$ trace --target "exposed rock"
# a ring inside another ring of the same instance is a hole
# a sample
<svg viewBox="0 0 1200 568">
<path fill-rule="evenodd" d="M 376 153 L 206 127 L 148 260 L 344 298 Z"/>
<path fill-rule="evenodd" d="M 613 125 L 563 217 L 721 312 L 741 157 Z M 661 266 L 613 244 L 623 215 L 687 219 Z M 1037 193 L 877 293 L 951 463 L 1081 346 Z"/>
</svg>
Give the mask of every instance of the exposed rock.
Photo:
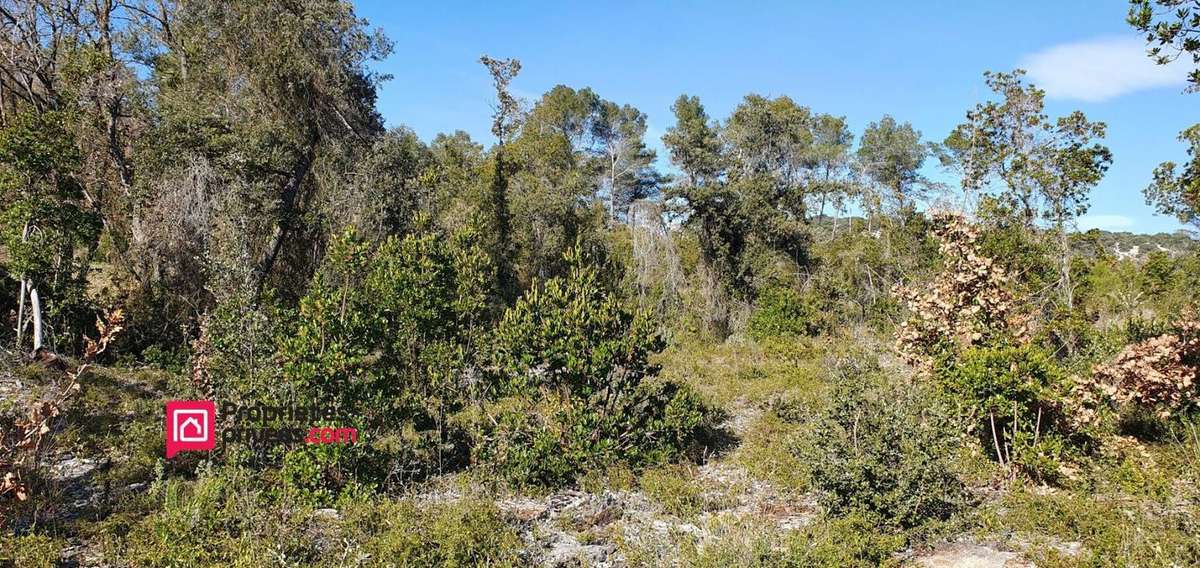
<svg viewBox="0 0 1200 568">
<path fill-rule="evenodd" d="M 95 459 L 83 458 L 79 458 L 72 456 L 68 456 L 62 460 L 57 462 L 51 466 L 51 474 L 54 479 L 60 481 L 72 481 L 80 478 L 86 475 L 95 469 L 97 466 Z"/>
<path fill-rule="evenodd" d="M 1065 556 L 1070 557 L 1078 557 L 1083 553 L 1084 549 L 1083 544 L 1077 541 L 1065 541 L 1063 542 L 1055 542 L 1052 546 L 1056 551 Z"/>
<path fill-rule="evenodd" d="M 543 566 L 552 567 L 575 566 L 593 566 L 597 567 L 610 566 L 610 560 L 615 549 L 612 545 L 604 544 L 583 544 L 575 537 L 562 531 L 555 531 L 549 546 L 543 557 Z"/>
<path fill-rule="evenodd" d="M 750 517 L 772 521 L 782 530 L 795 530 L 811 523 L 820 512 L 814 495 L 792 496 L 764 480 L 754 478 L 743 468 L 729 463 L 710 463 L 700 467 L 698 478 L 718 487 L 723 495 L 733 496 L 734 502 L 721 510 L 704 512 L 700 518 L 705 521 L 715 517 L 730 515 L 740 517 Z"/>
<path fill-rule="evenodd" d="M 963 542 L 941 544 L 931 552 L 913 559 L 916 565 L 931 568 L 1033 568 L 1033 564 L 1021 559 L 1017 553 L 999 550 L 988 546 Z"/>
<path fill-rule="evenodd" d="M 71 537 L 61 551 L 59 561 L 56 565 L 63 566 L 75 566 L 84 567 L 105 568 L 109 566 L 102 554 L 94 543 L 77 537 Z"/>
<path fill-rule="evenodd" d="M 524 496 L 514 496 L 498 501 L 497 506 L 509 517 L 523 524 L 522 536 L 531 555 L 536 562 L 548 567 L 584 565 L 601 567 L 618 565 L 622 562 L 611 539 L 603 538 L 609 525 L 625 517 L 627 512 L 633 517 L 652 508 L 652 504 L 639 494 L 621 491 L 595 494 L 574 490 L 566 490 L 540 499 Z M 595 542 L 581 542 L 584 535 L 597 538 Z"/>
<path fill-rule="evenodd" d="M 314 519 L 331 521 L 340 519 L 340 514 L 337 509 L 329 508 L 321 508 L 313 511 L 312 515 Z"/>
</svg>

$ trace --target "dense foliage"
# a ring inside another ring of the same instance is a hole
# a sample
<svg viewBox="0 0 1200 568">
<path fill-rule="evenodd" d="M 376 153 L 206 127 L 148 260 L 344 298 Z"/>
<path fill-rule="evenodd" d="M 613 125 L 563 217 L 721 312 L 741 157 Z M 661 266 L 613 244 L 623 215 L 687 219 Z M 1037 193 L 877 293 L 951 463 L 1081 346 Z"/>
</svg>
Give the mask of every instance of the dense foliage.
<svg viewBox="0 0 1200 568">
<path fill-rule="evenodd" d="M 518 483 L 560 484 L 598 466 L 619 462 L 636 465 L 673 459 L 688 447 L 711 421 L 711 413 L 689 386 L 655 378 L 660 368 L 649 359 L 665 345 L 643 313 L 630 313 L 612 292 L 605 288 L 596 269 L 581 264 L 582 258 L 576 254 L 569 260 L 574 264 L 567 276 L 554 278 L 526 294 L 502 319 L 493 338 L 492 359 L 496 378 L 492 389 L 496 400 L 481 409 L 479 440 L 475 444 L 480 462 L 494 463 L 504 477 Z"/>
<path fill-rule="evenodd" d="M 830 406 L 813 421 L 808 439 L 802 438 L 797 450 L 809 466 L 814 487 L 819 490 L 830 513 L 841 516 L 856 512 L 883 524 L 911 527 L 930 521 L 946 519 L 965 503 L 963 484 L 953 472 L 953 455 L 960 442 L 953 414 L 935 402 L 931 404 L 928 389 L 915 389 L 888 382 L 879 369 L 859 358 L 838 362 Z"/>
</svg>

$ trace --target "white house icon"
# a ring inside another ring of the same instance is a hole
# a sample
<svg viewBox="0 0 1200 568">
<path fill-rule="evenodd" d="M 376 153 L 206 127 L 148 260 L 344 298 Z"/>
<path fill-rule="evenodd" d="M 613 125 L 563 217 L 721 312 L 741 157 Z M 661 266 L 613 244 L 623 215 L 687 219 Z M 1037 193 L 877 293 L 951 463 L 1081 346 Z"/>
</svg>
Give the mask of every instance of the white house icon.
<svg viewBox="0 0 1200 568">
<path fill-rule="evenodd" d="M 179 442 L 205 442 L 209 441 L 208 428 L 208 411 L 203 409 L 178 409 L 173 414 L 174 441 Z"/>
</svg>

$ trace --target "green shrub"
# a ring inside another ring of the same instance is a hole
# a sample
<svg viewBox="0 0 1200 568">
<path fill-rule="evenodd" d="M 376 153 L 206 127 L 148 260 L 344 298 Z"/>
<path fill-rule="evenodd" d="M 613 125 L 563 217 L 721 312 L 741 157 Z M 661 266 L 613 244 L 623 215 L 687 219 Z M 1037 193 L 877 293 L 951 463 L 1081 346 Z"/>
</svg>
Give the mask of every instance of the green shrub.
<svg viewBox="0 0 1200 568">
<path fill-rule="evenodd" d="M 340 526 L 346 539 L 362 554 L 369 555 L 373 565 L 462 568 L 480 566 L 507 567 L 524 566 L 520 553 L 523 543 L 516 531 L 505 523 L 498 508 L 489 500 L 468 498 L 451 504 L 419 506 L 407 501 L 392 502 L 375 498 L 347 504 Z"/>
<path fill-rule="evenodd" d="M 929 392 L 914 385 L 900 385 L 887 382 L 875 367 L 852 364 L 836 378 L 829 405 L 812 422 L 798 441 L 796 450 L 809 469 L 812 486 L 818 491 L 822 503 L 833 516 L 842 516 L 858 512 L 881 524 L 899 527 L 913 527 L 930 520 L 947 518 L 963 504 L 963 483 L 955 476 L 952 457 L 961 440 L 948 413 Z"/>
<path fill-rule="evenodd" d="M 60 565 L 60 553 L 65 547 L 67 543 L 62 540 L 43 535 L 31 534 L 19 536 L 8 534 L 0 536 L 0 565 L 27 568 L 49 568 Z"/>
<path fill-rule="evenodd" d="M 102 546 L 106 556 L 119 565 L 147 566 L 261 566 L 263 552 L 269 550 L 278 559 L 301 564 L 315 564 L 319 554 L 316 544 L 305 532 L 297 529 L 310 514 L 311 509 L 286 502 L 274 501 L 263 488 L 266 482 L 245 469 L 227 468 L 220 470 L 202 468 L 196 480 L 191 482 L 176 479 L 156 482 L 146 496 L 149 508 L 144 515 L 117 515 L 106 520 L 102 526 L 106 538 Z"/>
<path fill-rule="evenodd" d="M 284 316 L 267 297 L 256 305 L 248 291 L 240 290 L 220 299 L 203 318 L 201 335 L 192 345 L 193 384 L 186 385 L 188 397 L 212 398 L 218 401 L 246 401 L 275 400 L 282 396 L 282 384 L 279 380 L 275 357 L 277 335 Z"/>
<path fill-rule="evenodd" d="M 276 494 L 261 488 L 271 485 L 269 479 L 244 469 L 227 468 L 222 470 L 202 469 L 196 481 L 173 480 L 156 482 L 146 497 L 146 515 L 117 514 L 100 524 L 104 555 L 116 565 L 145 566 L 262 566 L 266 564 L 292 566 L 344 566 L 348 565 L 433 567 L 519 566 L 522 543 L 516 531 L 507 525 L 493 502 L 468 498 L 454 503 L 422 505 L 369 493 L 343 492 L 333 513 L 319 511 L 287 494 Z M 25 556 L 46 553 L 31 549 L 24 552 Z"/>
<path fill-rule="evenodd" d="M 942 385 L 966 407 L 967 414 L 976 418 L 973 427 L 985 452 L 1002 465 L 1021 469 L 1038 479 L 1052 479 L 1057 476 L 1060 464 L 1074 435 L 1074 427 L 1065 412 L 1065 396 L 1069 385 L 1065 374 L 1049 354 L 1034 345 L 968 348 L 955 360 L 942 360 L 935 371 Z"/>
<path fill-rule="evenodd" d="M 156 344 L 148 347 L 142 352 L 142 358 L 148 366 L 165 370 L 178 374 L 183 374 L 187 368 L 187 359 L 186 354 L 183 350 L 175 349 L 168 349 Z"/>
<path fill-rule="evenodd" d="M 366 481 L 366 488 L 374 488 L 372 481 L 379 479 L 381 469 L 390 455 L 373 449 L 337 444 L 300 445 L 284 454 L 282 465 L 278 472 L 283 491 L 281 495 L 312 506 L 332 503 L 338 496 L 362 487 L 358 483 Z"/>
<path fill-rule="evenodd" d="M 296 449 L 289 457 L 289 466 L 304 474 L 290 477 L 315 491 L 314 480 L 327 481 L 332 488 L 352 480 L 369 485 L 387 478 L 403 481 L 461 462 L 465 454 L 461 436 L 447 418 L 462 408 L 467 386 L 461 381 L 475 361 L 470 347 L 477 332 L 476 320 L 487 306 L 481 273 L 487 266 L 471 243 L 431 233 L 389 238 L 376 246 L 350 233 L 335 241 L 309 292 L 302 298 L 294 324 L 280 343 L 283 383 L 301 406 L 329 408 L 339 423 L 322 425 L 358 428 L 358 443 L 344 449 Z"/>
<path fill-rule="evenodd" d="M 1059 276 L 1051 241 L 1042 237 L 1038 232 L 1030 230 L 1020 208 L 1008 201 L 994 196 L 983 196 L 976 211 L 976 220 L 979 231 L 978 248 L 979 254 L 995 260 L 1007 274 L 1022 275 L 1011 282 L 1018 296 L 1040 301 L 1045 295 L 1039 292 L 1052 288 Z"/>
<path fill-rule="evenodd" d="M 761 293 L 749 321 L 748 328 L 751 335 L 758 339 L 773 337 L 794 337 L 816 335 L 825 327 L 819 306 L 812 298 L 801 294 L 791 287 L 769 287 Z"/>
<path fill-rule="evenodd" d="M 811 526 L 798 531 L 785 541 L 783 565 L 800 567 L 849 568 L 868 568 L 900 565 L 893 557 L 896 551 L 903 549 L 907 540 L 902 534 L 889 534 L 879 531 L 866 516 L 853 513 L 848 516 Z"/>
<path fill-rule="evenodd" d="M 633 466 L 670 460 L 686 449 L 713 416 L 693 390 L 686 385 L 658 379 L 659 368 L 649 358 L 664 346 L 647 317 L 629 312 L 615 295 L 601 284 L 596 269 L 582 265 L 580 257 L 572 256 L 570 276 L 550 279 L 543 288 L 530 290 L 505 316 L 492 339 L 492 401 L 474 418 L 476 461 L 491 465 L 514 484 L 557 485 L 569 482 L 587 471 L 620 462 Z"/>
<path fill-rule="evenodd" d="M 898 217 L 874 215 L 865 223 L 851 221 L 849 229 L 836 231 L 826 239 L 818 239 L 813 248 L 818 268 L 809 275 L 807 284 L 812 289 L 805 293 L 819 299 L 823 319 L 829 323 L 866 323 L 876 330 L 887 332 L 902 317 L 899 304 L 890 292 L 895 285 L 911 280 L 929 272 L 936 263 L 938 253 L 930 221 L 921 213 L 907 207 Z"/>
</svg>

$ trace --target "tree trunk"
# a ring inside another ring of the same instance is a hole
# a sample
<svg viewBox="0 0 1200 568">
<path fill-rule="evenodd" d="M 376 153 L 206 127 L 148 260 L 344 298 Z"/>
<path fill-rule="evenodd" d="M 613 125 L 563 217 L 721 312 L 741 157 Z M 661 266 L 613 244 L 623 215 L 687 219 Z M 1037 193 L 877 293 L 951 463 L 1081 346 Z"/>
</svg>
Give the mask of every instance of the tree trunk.
<svg viewBox="0 0 1200 568">
<path fill-rule="evenodd" d="M 610 172 L 609 176 L 610 180 L 610 197 L 609 195 L 610 217 L 611 221 L 615 224 L 616 219 L 615 210 L 617 195 L 617 189 L 615 183 L 615 175 L 616 159 L 615 156 L 610 161 Z"/>
<path fill-rule="evenodd" d="M 25 300 L 29 284 L 24 274 L 20 275 L 19 302 L 16 336 L 16 349 L 19 353 L 22 348 L 22 343 L 24 327 L 24 314 Z M 22 240 L 23 244 L 27 240 L 30 228 L 27 220 L 22 228 Z"/>
<path fill-rule="evenodd" d="M 299 158 L 282 190 L 279 215 L 271 237 L 263 257 L 258 264 L 254 276 L 254 301 L 257 302 L 262 293 L 266 280 L 270 273 L 281 249 L 284 240 L 291 229 L 291 225 L 294 220 L 297 197 L 314 160 L 316 136 L 315 131 L 310 137 L 310 144 Z"/>
<path fill-rule="evenodd" d="M 33 353 L 42 347 L 43 334 L 42 333 L 42 313 L 39 294 L 36 287 L 30 284 L 29 289 L 29 293 L 33 322 Z"/>
<path fill-rule="evenodd" d="M 1070 271 L 1070 248 L 1069 237 L 1064 227 L 1060 225 L 1059 229 L 1060 249 L 1060 276 L 1062 283 L 1065 303 L 1069 311 L 1073 309 L 1073 292 Z"/>
</svg>

